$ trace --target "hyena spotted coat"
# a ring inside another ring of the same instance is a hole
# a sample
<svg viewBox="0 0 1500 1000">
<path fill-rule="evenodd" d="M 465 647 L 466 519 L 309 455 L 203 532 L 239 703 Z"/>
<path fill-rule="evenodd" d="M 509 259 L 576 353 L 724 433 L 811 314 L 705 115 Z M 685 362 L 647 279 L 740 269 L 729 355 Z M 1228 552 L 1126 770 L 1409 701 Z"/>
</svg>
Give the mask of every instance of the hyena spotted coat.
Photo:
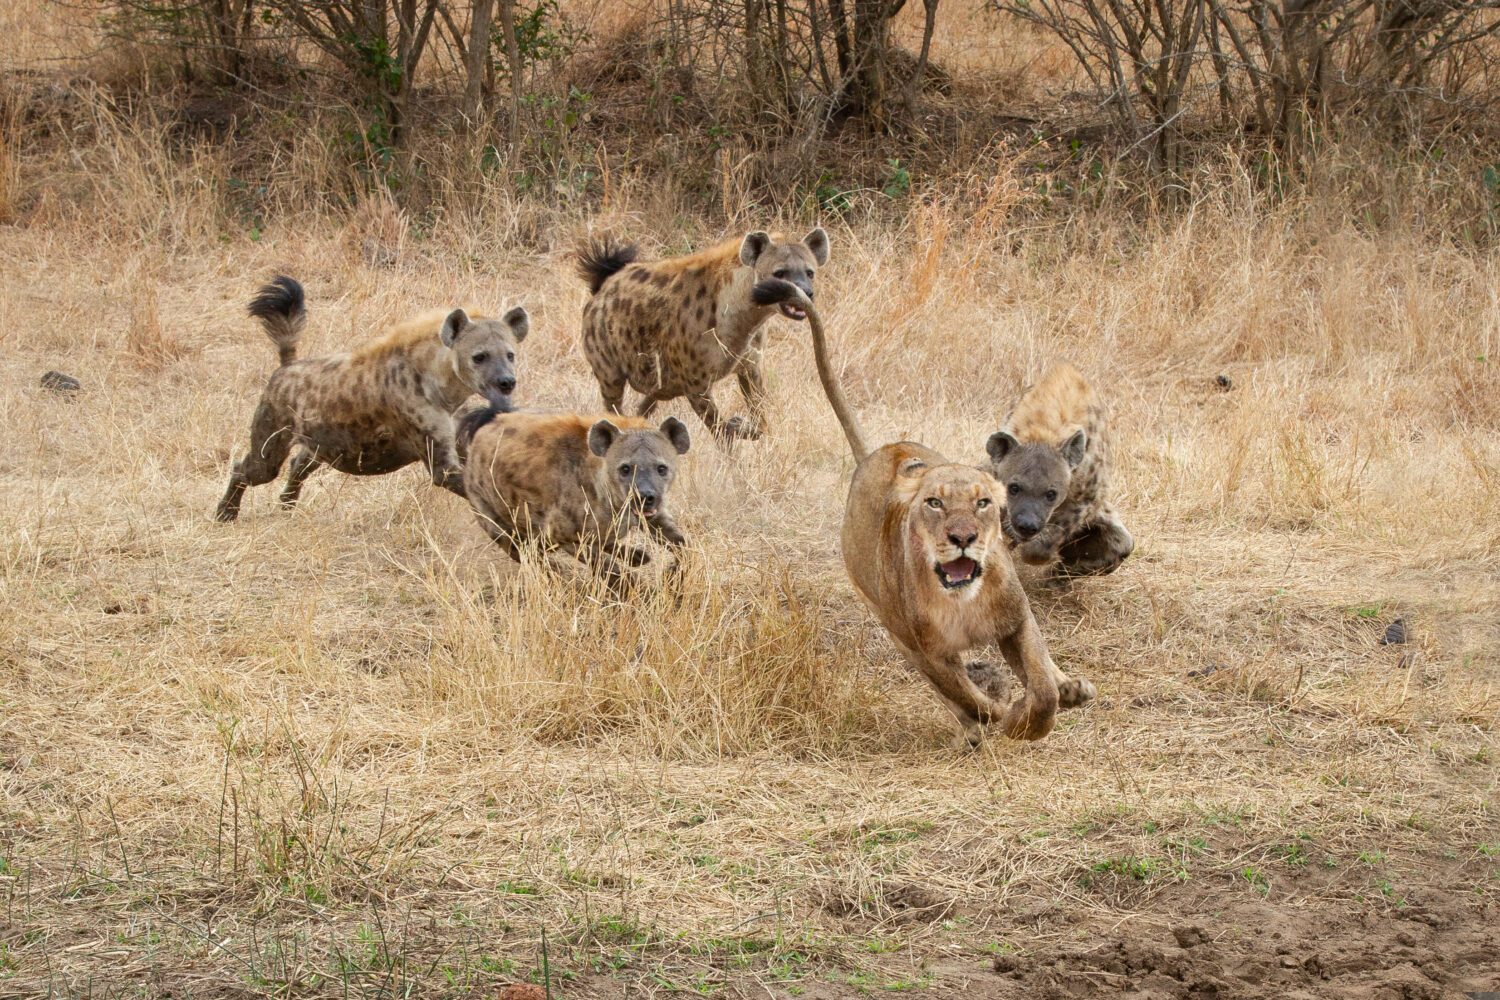
<svg viewBox="0 0 1500 1000">
<path fill-rule="evenodd" d="M 492 406 L 507 409 L 515 384 L 515 350 L 530 330 L 527 310 L 517 305 L 497 320 L 459 310 L 429 312 L 392 328 L 384 336 L 351 352 L 296 360 L 296 348 L 306 320 L 303 288 L 297 281 L 282 275 L 263 288 L 248 308 L 278 348 L 281 365 L 270 377 L 253 417 L 248 452 L 236 464 L 215 515 L 219 521 L 235 521 L 246 489 L 272 481 L 295 446 L 289 473 L 279 501 L 285 507 L 295 506 L 305 479 L 324 463 L 351 475 L 381 475 L 421 460 L 427 465 L 434 483 L 463 496 L 462 469 L 455 450 L 453 413 L 475 392 L 487 397 Z"/>
<path fill-rule="evenodd" d="M 800 241 L 778 242 L 765 232 L 755 232 L 699 252 L 649 263 L 636 263 L 636 247 L 594 243 L 579 254 L 579 271 L 594 293 L 584 310 L 582 337 L 585 355 L 597 379 L 606 408 L 620 414 L 626 385 L 645 396 L 636 412 L 646 417 L 662 402 L 683 396 L 717 439 L 756 438 L 769 430 L 761 365 L 765 321 L 777 312 L 796 322 L 806 314 L 792 303 L 760 306 L 751 302 L 751 290 L 758 281 L 774 277 L 792 282 L 811 299 L 817 270 L 829 260 L 827 232 L 818 227 Z M 734 373 L 749 410 L 749 418 L 722 418 L 712 396 L 713 384 Z"/>
<path fill-rule="evenodd" d="M 531 543 L 572 555 L 614 583 L 624 579 L 624 566 L 639 567 L 651 559 L 646 551 L 622 544 L 624 535 L 641 526 L 657 539 L 676 548 L 686 540 L 666 508 L 667 492 L 677 473 L 678 457 L 690 449 L 687 426 L 672 416 L 656 428 L 642 418 L 581 416 L 574 414 L 498 413 L 493 408 L 465 416 L 457 435 L 467 454 L 464 474 L 467 497 L 483 528 L 513 559 L 521 559 L 520 545 Z"/>
<path fill-rule="evenodd" d="M 1071 365 L 1058 364 L 1021 397 L 1002 427 L 988 438 L 989 470 L 1006 490 L 1005 527 L 1008 540 L 1021 560 L 1034 565 L 1056 564 L 1064 575 L 1105 574 L 1111 572 L 1133 552 L 1133 539 L 1107 500 L 1111 468 L 1110 443 L 1106 408 L 1087 381 Z"/>
</svg>

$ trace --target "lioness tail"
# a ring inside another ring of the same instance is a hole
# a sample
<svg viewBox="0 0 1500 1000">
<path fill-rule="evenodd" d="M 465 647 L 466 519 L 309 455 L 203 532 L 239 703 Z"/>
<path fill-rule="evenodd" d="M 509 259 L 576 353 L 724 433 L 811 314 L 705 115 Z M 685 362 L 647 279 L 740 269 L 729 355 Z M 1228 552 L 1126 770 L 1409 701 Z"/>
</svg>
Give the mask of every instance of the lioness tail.
<svg viewBox="0 0 1500 1000">
<path fill-rule="evenodd" d="M 791 282 L 773 278 L 758 282 L 751 291 L 751 302 L 759 307 L 789 302 L 805 311 L 810 326 L 817 370 L 826 395 L 842 427 L 857 464 L 869 455 L 871 450 L 834 374 L 828 355 L 826 337 L 819 313 L 809 297 Z"/>
</svg>

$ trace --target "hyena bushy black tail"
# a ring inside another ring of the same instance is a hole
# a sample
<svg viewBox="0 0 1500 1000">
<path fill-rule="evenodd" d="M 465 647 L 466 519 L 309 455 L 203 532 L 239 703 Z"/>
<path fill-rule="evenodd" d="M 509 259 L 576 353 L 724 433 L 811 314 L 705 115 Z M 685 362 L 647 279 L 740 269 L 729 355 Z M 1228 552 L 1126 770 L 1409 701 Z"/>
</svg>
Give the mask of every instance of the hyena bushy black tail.
<svg viewBox="0 0 1500 1000">
<path fill-rule="evenodd" d="M 295 360 L 297 347 L 306 319 L 304 290 L 298 281 L 280 274 L 260 289 L 247 308 L 249 315 L 260 320 L 268 336 L 277 345 L 281 364 L 285 365 Z"/>
<path fill-rule="evenodd" d="M 618 244 L 611 240 L 591 242 L 578 251 L 577 272 L 590 287 L 591 294 L 596 294 L 608 278 L 636 260 L 639 254 L 638 248 L 632 244 Z"/>
</svg>

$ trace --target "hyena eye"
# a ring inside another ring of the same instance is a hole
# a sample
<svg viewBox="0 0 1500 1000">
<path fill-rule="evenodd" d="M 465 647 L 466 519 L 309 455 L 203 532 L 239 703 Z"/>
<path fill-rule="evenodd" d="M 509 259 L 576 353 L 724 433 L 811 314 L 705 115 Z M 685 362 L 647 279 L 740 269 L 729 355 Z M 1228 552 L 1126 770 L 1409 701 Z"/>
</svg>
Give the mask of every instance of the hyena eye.
<svg viewBox="0 0 1500 1000">
<path fill-rule="evenodd" d="M 991 500 L 987 498 L 981 498 L 976 501 L 976 509 L 981 510 L 986 508 L 991 505 Z"/>
<path fill-rule="evenodd" d="M 512 362 L 515 360 L 515 356 L 514 352 L 507 352 L 507 361 Z"/>
<path fill-rule="evenodd" d="M 488 352 L 480 352 L 473 355 L 471 359 L 472 363 L 477 365 L 485 363 L 489 358 Z"/>
<path fill-rule="evenodd" d="M 930 497 L 925 501 L 927 506 L 935 510 L 939 510 L 943 509 L 943 501 L 937 497 Z"/>
<path fill-rule="evenodd" d="M 773 272 L 773 276 L 779 279 L 785 279 L 788 273 L 786 269 L 782 268 Z"/>
<path fill-rule="evenodd" d="M 1045 495 L 1046 500 L 1050 503 L 1056 501 L 1058 495 L 1056 490 L 1048 490 Z"/>
<path fill-rule="evenodd" d="M 619 474 L 623 477 L 629 477 L 632 471 L 632 466 L 628 464 L 624 464 L 619 467 Z"/>
<path fill-rule="evenodd" d="M 664 477 L 668 474 L 668 467 L 663 464 L 658 466 L 656 471 L 658 475 Z"/>
<path fill-rule="evenodd" d="M 805 271 L 805 275 L 808 279 L 812 279 L 814 276 L 814 272 L 812 269 L 808 269 Z"/>
<path fill-rule="evenodd" d="M 1013 497 L 1021 494 L 1021 487 L 1019 483 L 1012 482 L 1008 486 L 1008 494 Z"/>
</svg>

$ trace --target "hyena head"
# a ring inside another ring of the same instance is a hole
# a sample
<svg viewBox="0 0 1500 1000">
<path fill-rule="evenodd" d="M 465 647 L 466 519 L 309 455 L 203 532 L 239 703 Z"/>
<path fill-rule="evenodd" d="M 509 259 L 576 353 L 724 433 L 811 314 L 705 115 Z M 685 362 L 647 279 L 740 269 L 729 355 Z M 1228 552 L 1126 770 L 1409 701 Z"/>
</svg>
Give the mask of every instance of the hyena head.
<svg viewBox="0 0 1500 1000">
<path fill-rule="evenodd" d="M 529 331 L 529 315 L 523 307 L 515 306 L 499 318 L 473 318 L 462 308 L 453 310 L 444 320 L 440 330 L 440 340 L 452 353 L 454 370 L 467 387 L 483 396 L 498 410 L 510 411 L 510 397 L 516 386 L 515 363 L 517 345 L 525 339 Z"/>
<path fill-rule="evenodd" d="M 666 493 L 677 472 L 678 457 L 689 450 L 690 442 L 687 427 L 677 418 L 669 417 L 656 429 L 621 429 L 609 419 L 601 419 L 590 428 L 588 439 L 590 451 L 603 460 L 599 476 L 601 492 L 614 510 L 630 508 L 646 518 L 665 511 Z"/>
<path fill-rule="evenodd" d="M 1039 442 L 1023 444 L 1009 432 L 1002 429 L 991 435 L 986 446 L 991 462 L 989 470 L 1005 489 L 1006 519 L 1011 533 L 1021 541 L 1032 538 L 1043 528 L 1054 510 L 1068 492 L 1072 471 L 1083 460 L 1087 445 L 1086 431 L 1079 429 L 1057 445 Z"/>
<path fill-rule="evenodd" d="M 829 241 L 825 230 L 820 227 L 811 231 L 800 241 L 777 243 L 767 232 L 757 231 L 745 236 L 740 249 L 740 262 L 754 270 L 755 283 L 774 278 L 790 282 L 802 290 L 809 300 L 814 298 L 814 282 L 816 270 L 825 264 L 829 257 Z M 805 311 L 790 303 L 781 303 L 779 307 L 784 316 L 796 321 L 805 319 Z"/>
</svg>

